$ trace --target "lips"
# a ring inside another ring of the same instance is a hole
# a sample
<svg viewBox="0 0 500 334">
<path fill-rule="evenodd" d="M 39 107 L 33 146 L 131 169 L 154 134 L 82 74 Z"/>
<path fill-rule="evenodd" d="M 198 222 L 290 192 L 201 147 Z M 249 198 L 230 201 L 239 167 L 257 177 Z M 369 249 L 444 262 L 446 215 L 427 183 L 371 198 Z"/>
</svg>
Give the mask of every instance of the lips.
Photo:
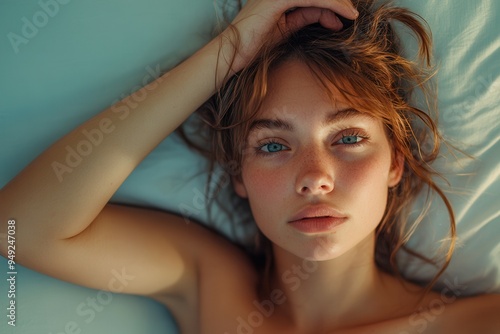
<svg viewBox="0 0 500 334">
<path fill-rule="evenodd" d="M 345 218 L 346 215 L 335 209 L 327 205 L 319 205 L 315 206 L 310 206 L 303 209 L 291 218 L 290 222 L 308 218 L 326 217 L 341 218 Z"/>
<path fill-rule="evenodd" d="M 302 232 L 309 233 L 314 233 L 327 232 L 332 230 L 343 223 L 347 220 L 347 216 L 339 211 L 327 205 L 320 205 L 318 206 L 312 206 L 304 208 L 295 215 L 292 218 L 289 222 L 290 226 Z"/>
</svg>

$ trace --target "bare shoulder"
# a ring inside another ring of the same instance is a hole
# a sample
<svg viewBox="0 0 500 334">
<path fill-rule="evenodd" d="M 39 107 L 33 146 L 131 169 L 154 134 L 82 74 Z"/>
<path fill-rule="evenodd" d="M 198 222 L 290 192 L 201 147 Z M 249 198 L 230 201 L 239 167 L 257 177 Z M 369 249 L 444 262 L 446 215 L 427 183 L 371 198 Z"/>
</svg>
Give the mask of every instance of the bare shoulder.
<svg viewBox="0 0 500 334">
<path fill-rule="evenodd" d="M 387 303 L 380 308 L 379 320 L 366 327 L 358 327 L 352 332 L 367 333 L 450 333 L 483 333 L 487 334 L 500 333 L 500 294 L 483 295 L 464 298 L 459 298 L 459 286 L 453 285 L 422 295 L 423 290 L 421 286 L 407 282 L 403 284 L 394 277 L 388 276 L 386 278 L 390 286 L 385 293 Z M 346 330 L 345 334 L 352 333 Z"/>
<path fill-rule="evenodd" d="M 471 297 L 457 299 L 453 302 L 447 305 L 443 312 L 443 318 L 440 325 L 443 330 L 456 333 L 500 333 L 500 294 L 485 294 Z"/>
<path fill-rule="evenodd" d="M 419 307 L 411 312 L 406 317 L 402 317 L 398 320 L 409 330 L 413 330 L 419 333 L 452 333 L 461 334 L 478 333 L 491 334 L 500 332 L 500 295 L 496 294 L 481 295 L 472 297 L 462 298 L 458 298 L 444 288 L 440 291 L 432 291 L 424 298 Z"/>
<path fill-rule="evenodd" d="M 186 223 L 182 217 L 176 217 L 178 230 L 176 234 L 179 244 L 178 248 L 190 253 L 190 257 L 194 260 L 192 274 L 184 278 L 184 283 L 178 293 L 172 294 L 170 290 L 159 291 L 149 296 L 167 307 L 173 314 L 182 333 L 191 333 L 200 332 L 200 327 L 209 332 L 220 332 L 221 326 L 232 326 L 232 320 L 237 319 L 239 315 L 250 311 L 253 306 L 250 302 L 256 299 L 258 275 L 249 255 L 239 247 L 219 233 L 198 223 L 192 222 Z"/>
<path fill-rule="evenodd" d="M 416 309 L 412 307 L 408 308 L 404 306 L 397 316 L 384 320 L 378 321 L 368 325 L 348 329 L 334 332 L 337 334 L 408 334 L 413 333 L 436 334 L 446 333 L 461 334 L 479 333 L 484 334 L 500 334 L 500 295 L 486 295 L 464 298 L 457 298 L 450 295 L 446 295 L 441 292 L 430 292 L 423 300 Z M 411 296 L 407 301 L 411 301 Z"/>
<path fill-rule="evenodd" d="M 183 262 L 192 266 L 190 277 L 184 277 L 185 281 L 179 292 L 189 295 L 200 287 L 206 285 L 211 287 L 211 289 L 228 288 L 236 282 L 244 282 L 247 286 L 250 281 L 257 278 L 251 259 L 243 249 L 214 229 L 199 222 L 188 219 L 173 213 L 163 212 L 162 216 L 168 218 L 164 220 L 165 230 L 170 236 L 168 240 L 182 256 L 191 260 Z M 160 291 L 149 297 L 170 295 L 171 291 Z M 158 233 L 163 233 L 159 228 Z M 175 298 L 180 294 L 174 294 Z"/>
</svg>

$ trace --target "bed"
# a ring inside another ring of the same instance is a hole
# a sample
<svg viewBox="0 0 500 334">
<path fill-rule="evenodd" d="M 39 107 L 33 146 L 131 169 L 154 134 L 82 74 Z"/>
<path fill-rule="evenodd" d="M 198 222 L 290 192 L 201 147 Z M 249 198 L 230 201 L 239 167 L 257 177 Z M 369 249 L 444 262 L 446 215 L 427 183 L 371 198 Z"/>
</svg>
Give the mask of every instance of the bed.
<svg viewBox="0 0 500 334">
<path fill-rule="evenodd" d="M 174 66 L 210 40 L 221 13 L 222 1 L 107 0 L 103 1 L 32 0 L 28 1 L 4 1 L 0 6 L 0 33 L 0 186 L 4 185 L 53 142 L 87 119 L 133 92 L 156 76 Z M 455 156 L 445 148 L 434 166 L 446 176 L 453 189 L 449 196 L 456 209 L 459 246 L 447 271 L 438 284 L 437 289 L 450 288 L 458 295 L 500 292 L 500 188 L 498 159 L 500 150 L 500 2 L 495 0 L 469 1 L 433 0 L 419 1 L 401 0 L 396 2 L 411 9 L 426 19 L 432 29 L 435 46 L 435 59 L 439 69 L 437 80 L 439 88 L 440 130 L 454 145 L 472 155 L 474 160 L 460 154 Z M 84 288 L 40 274 L 18 265 L 16 291 L 16 328 L 6 324 L 7 286 L 3 278 L 0 288 L 0 333 L 95 333 L 177 333 L 175 322 L 163 306 L 147 298 L 116 294 Z M 195 199 L 204 191 L 206 163 L 174 134 L 165 139 L 135 170 L 112 198 L 113 202 L 151 207 L 186 214 L 202 222 L 207 222 L 206 206 Z M 446 235 L 448 225 L 445 207 L 437 199 L 432 204 L 428 215 L 410 242 L 410 246 L 430 256 Z M 433 267 L 401 257 L 399 261 L 406 276 L 418 280 L 429 280 L 434 274 Z M 214 221 L 223 234 L 231 235 L 227 215 L 216 207 Z M 7 260 L 0 256 L 0 268 L 4 278 L 7 271 Z M 406 35 L 404 42 L 410 53 L 414 42 Z M 16 247 L 22 247 L 21 239 Z"/>
</svg>

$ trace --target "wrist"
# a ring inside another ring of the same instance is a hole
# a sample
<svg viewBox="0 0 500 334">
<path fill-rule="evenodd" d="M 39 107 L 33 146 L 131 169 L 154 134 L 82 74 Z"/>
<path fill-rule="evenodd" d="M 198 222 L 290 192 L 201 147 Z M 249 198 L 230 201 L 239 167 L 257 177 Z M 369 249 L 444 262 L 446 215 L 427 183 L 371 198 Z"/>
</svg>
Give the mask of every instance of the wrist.
<svg viewBox="0 0 500 334">
<path fill-rule="evenodd" d="M 245 43 L 237 27 L 233 25 L 231 25 L 222 32 L 218 37 L 218 44 L 220 49 L 219 60 L 221 63 L 223 62 L 229 72 L 230 77 L 231 76 L 240 71 L 246 66 L 248 65 L 250 58 L 242 47 Z"/>
</svg>

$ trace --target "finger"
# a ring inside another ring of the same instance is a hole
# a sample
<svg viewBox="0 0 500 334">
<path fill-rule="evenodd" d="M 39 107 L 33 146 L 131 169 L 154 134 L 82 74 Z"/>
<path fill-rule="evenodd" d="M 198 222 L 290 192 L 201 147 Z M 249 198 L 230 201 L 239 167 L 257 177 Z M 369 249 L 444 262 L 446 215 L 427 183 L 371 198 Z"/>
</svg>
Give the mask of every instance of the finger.
<svg viewBox="0 0 500 334">
<path fill-rule="evenodd" d="M 308 25 L 316 23 L 320 23 L 324 27 L 336 31 L 340 30 L 343 26 L 336 14 L 331 11 L 326 9 L 314 8 L 300 8 L 288 13 L 286 16 L 286 30 L 290 32 L 298 30 Z"/>
<path fill-rule="evenodd" d="M 286 0 L 289 6 L 302 7 L 312 7 L 328 9 L 337 14 L 345 18 L 353 20 L 356 19 L 359 14 L 358 12 L 350 0 L 305 0 L 293 0 L 295 1 Z"/>
<path fill-rule="evenodd" d="M 319 23 L 324 27 L 332 30 L 337 31 L 341 30 L 343 28 L 343 24 L 342 23 L 336 14 L 329 10 L 322 10 L 321 15 L 319 19 Z"/>
</svg>

